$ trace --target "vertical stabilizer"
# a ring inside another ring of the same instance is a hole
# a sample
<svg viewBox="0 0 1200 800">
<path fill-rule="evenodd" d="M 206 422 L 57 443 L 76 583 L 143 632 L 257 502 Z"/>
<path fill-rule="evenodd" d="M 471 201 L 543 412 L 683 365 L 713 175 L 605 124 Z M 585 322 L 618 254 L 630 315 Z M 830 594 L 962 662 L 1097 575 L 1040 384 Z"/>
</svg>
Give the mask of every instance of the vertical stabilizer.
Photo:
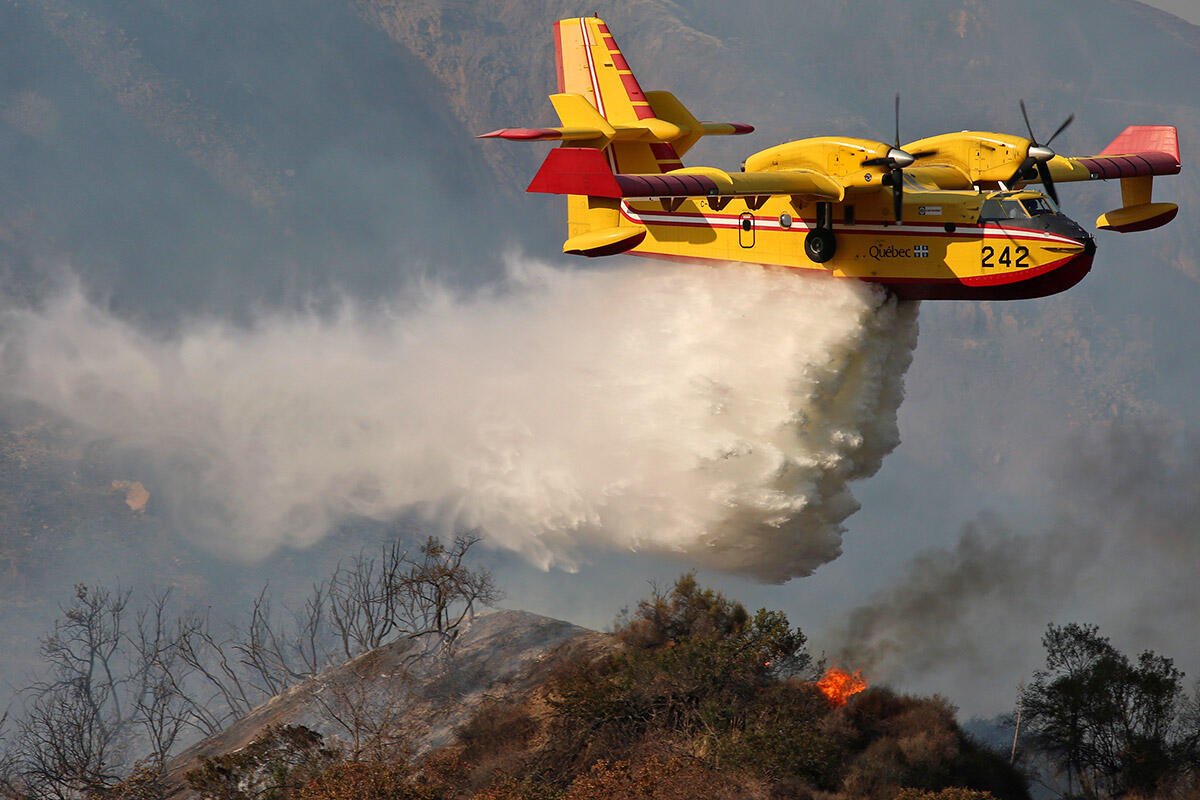
<svg viewBox="0 0 1200 800">
<path fill-rule="evenodd" d="M 613 126 L 635 126 L 642 120 L 655 119 L 655 112 L 604 21 L 595 16 L 562 20 L 554 24 L 558 92 L 581 95 Z M 671 142 L 646 142 L 616 141 L 607 147 L 613 172 L 648 174 L 666 172 L 683 167 L 678 154 Z"/>
</svg>

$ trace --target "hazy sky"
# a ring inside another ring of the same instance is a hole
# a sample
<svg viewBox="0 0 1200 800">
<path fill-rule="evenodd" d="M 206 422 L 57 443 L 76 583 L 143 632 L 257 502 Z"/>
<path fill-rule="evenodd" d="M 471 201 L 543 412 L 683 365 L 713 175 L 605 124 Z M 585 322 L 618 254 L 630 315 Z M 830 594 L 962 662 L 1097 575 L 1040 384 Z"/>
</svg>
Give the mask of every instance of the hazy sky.
<svg viewBox="0 0 1200 800">
<path fill-rule="evenodd" d="M 1146 4 L 1172 13 L 1194 24 L 1200 25 L 1200 0 L 1146 0 Z"/>
</svg>

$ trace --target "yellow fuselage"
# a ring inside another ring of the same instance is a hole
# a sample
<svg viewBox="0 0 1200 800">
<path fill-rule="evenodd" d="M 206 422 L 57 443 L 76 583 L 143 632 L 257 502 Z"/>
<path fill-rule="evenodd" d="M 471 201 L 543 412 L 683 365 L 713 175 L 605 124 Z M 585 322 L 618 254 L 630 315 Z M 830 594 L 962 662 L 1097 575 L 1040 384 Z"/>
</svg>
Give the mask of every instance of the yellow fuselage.
<svg viewBox="0 0 1200 800">
<path fill-rule="evenodd" d="M 773 196 L 755 210 L 750 199 L 735 199 L 716 211 L 707 199 L 691 198 L 670 212 L 659 201 L 627 201 L 621 204 L 621 225 L 642 225 L 648 233 L 631 254 L 674 260 L 747 262 L 800 269 L 883 284 L 902 297 L 916 299 L 981 299 L 1043 296 L 1075 285 L 1090 268 L 1093 246 L 1082 230 L 1060 215 L 980 220 L 981 207 L 990 195 L 981 192 L 906 191 L 904 221 L 898 225 L 890 219 L 892 210 L 881 194 L 863 195 L 859 204 L 848 203 L 834 209 L 831 223 L 838 244 L 833 258 L 820 264 L 807 258 L 803 241 L 818 220 L 816 204 L 799 205 L 787 197 Z"/>
</svg>

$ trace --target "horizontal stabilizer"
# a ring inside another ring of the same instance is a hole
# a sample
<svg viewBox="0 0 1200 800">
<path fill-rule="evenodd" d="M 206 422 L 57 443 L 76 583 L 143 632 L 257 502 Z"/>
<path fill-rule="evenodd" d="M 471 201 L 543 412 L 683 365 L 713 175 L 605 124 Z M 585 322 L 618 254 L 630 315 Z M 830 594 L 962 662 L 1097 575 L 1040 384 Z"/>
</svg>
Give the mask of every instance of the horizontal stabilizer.
<svg viewBox="0 0 1200 800">
<path fill-rule="evenodd" d="M 564 139 L 562 129 L 556 128 L 505 128 L 477 135 L 476 138 L 503 138 L 508 140 L 525 141 L 539 141 L 560 140 Z"/>
<path fill-rule="evenodd" d="M 562 125 L 558 127 L 532 128 L 504 128 L 479 135 L 475 138 L 500 138 L 519 141 L 565 141 L 586 142 L 593 147 L 603 147 L 612 141 L 672 144 L 680 156 L 704 135 L 740 135 L 753 132 L 753 125 L 732 122 L 699 122 L 670 92 L 648 92 L 647 96 L 653 104 L 655 115 L 620 124 L 612 124 L 596 110 L 583 94 L 561 93 L 549 96 Z"/>
</svg>

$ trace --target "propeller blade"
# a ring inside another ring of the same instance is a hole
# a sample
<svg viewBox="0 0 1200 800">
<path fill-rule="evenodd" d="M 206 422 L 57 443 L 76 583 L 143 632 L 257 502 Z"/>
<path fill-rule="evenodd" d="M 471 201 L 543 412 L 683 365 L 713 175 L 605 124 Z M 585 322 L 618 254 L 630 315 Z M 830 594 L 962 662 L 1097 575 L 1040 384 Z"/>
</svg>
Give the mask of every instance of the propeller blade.
<svg viewBox="0 0 1200 800">
<path fill-rule="evenodd" d="M 1030 157 L 1026 157 L 1021 163 L 1007 183 L 1011 187 L 1021 180 L 1023 176 L 1030 167 L 1040 163 Z"/>
<path fill-rule="evenodd" d="M 903 198 L 903 179 L 902 170 L 896 169 L 893 173 L 893 179 L 892 184 L 895 221 L 898 225 L 902 222 Z"/>
<path fill-rule="evenodd" d="M 881 157 L 877 158 L 873 158 L 864 160 L 861 165 L 865 167 L 880 166 L 890 166 L 892 163 L 892 159 L 885 157 Z"/>
<path fill-rule="evenodd" d="M 1049 146 L 1050 143 L 1071 124 L 1074 118 L 1074 114 L 1071 114 L 1059 127 L 1045 143 L 1045 146 Z"/>
<path fill-rule="evenodd" d="M 896 92 L 895 99 L 895 148 L 900 150 L 900 127 L 899 123 L 900 105 L 900 94 Z"/>
<path fill-rule="evenodd" d="M 1037 165 L 1037 171 L 1046 192 L 1054 202 L 1056 206 L 1060 203 L 1057 193 L 1048 165 L 1040 161 Z"/>
<path fill-rule="evenodd" d="M 1074 113 L 1070 114 L 1052 135 L 1042 144 L 1038 143 L 1033 133 L 1023 98 L 1019 103 L 1030 138 L 1030 143 L 1026 156 L 1010 180 L 1009 185 L 1014 185 L 1025 177 L 1030 178 L 1036 175 L 1045 188 L 1045 192 L 1058 206 L 1059 200 L 1048 163 L 1055 156 L 1054 151 L 1048 146 L 1074 121 Z M 1028 172 L 1032 166 L 1033 172 Z"/>
<path fill-rule="evenodd" d="M 910 153 L 910 154 L 914 160 L 924 158 L 938 154 L 939 151 L 935 150 L 928 150 L 924 151 L 919 151 L 915 153 Z"/>
<path fill-rule="evenodd" d="M 1019 102 L 1020 107 L 1029 135 L 1030 140 L 1036 145 L 1036 138 L 1032 130 L 1027 113 L 1026 107 L 1023 98 Z"/>
</svg>

